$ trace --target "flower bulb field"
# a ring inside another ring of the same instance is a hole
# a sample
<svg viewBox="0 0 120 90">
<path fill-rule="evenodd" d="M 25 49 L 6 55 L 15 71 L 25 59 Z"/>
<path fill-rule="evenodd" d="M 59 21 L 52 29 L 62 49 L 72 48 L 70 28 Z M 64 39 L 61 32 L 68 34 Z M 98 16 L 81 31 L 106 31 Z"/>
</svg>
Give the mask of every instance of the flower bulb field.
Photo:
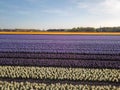
<svg viewBox="0 0 120 90">
<path fill-rule="evenodd" d="M 0 37 L 0 90 L 120 90 L 120 36 L 118 35 L 84 35 L 48 35 L 42 34 L 26 35 L 20 34 L 22 35 L 16 34 L 1 34 Z"/>
</svg>

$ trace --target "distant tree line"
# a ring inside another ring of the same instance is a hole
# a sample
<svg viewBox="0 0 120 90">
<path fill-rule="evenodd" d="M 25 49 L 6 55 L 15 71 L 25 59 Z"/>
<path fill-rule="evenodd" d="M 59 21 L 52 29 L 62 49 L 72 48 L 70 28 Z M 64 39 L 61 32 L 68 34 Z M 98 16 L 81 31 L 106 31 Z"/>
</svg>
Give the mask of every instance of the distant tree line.
<svg viewBox="0 0 120 90">
<path fill-rule="evenodd" d="M 49 29 L 46 31 L 53 32 L 58 31 L 56 32 L 60 31 L 58 32 L 67 31 L 67 29 L 66 29 Z"/>
<path fill-rule="evenodd" d="M 20 32 L 18 31 L 25 32 L 38 32 L 42 31 L 55 32 L 120 32 L 120 27 L 101 27 L 103 28 L 99 27 L 101 28 L 87 27 L 75 27 L 77 28 L 67 29 L 49 29 L 45 30 L 33 29 L 0 29 L 1 32 L 4 31 L 17 32 L 15 31 Z"/>
<path fill-rule="evenodd" d="M 73 32 L 120 32 L 120 27 L 104 27 L 100 28 L 102 27 L 99 28 L 87 27 L 76 27 L 78 28 L 66 29 L 49 29 L 46 31 L 60 31 Z"/>
</svg>

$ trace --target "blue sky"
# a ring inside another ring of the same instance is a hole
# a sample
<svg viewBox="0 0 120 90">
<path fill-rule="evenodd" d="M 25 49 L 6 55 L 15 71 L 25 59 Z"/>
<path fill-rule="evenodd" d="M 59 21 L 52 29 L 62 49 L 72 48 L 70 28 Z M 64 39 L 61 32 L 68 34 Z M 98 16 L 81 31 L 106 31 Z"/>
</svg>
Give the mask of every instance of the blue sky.
<svg viewBox="0 0 120 90">
<path fill-rule="evenodd" d="M 120 0 L 0 0 L 0 28 L 30 28 L 39 29 L 58 28 L 64 28 L 83 27 L 93 27 L 108 26 L 112 27 L 113 26 L 120 26 Z"/>
</svg>

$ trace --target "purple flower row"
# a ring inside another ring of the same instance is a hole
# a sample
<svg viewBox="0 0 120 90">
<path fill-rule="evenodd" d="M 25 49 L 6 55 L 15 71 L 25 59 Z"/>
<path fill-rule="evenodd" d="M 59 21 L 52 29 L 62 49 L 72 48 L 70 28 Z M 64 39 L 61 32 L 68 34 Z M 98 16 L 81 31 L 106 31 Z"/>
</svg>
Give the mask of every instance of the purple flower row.
<svg viewBox="0 0 120 90">
<path fill-rule="evenodd" d="M 67 60 L 57 59 L 28 59 L 12 58 L 0 58 L 0 65 L 5 65 L 20 66 L 38 66 L 42 67 L 40 66 L 51 67 L 76 67 L 91 68 L 113 68 L 120 69 L 120 61 L 111 61 L 97 60 L 99 61 L 95 60 L 73 60 L 65 59 Z"/>
<path fill-rule="evenodd" d="M 44 39 L 51 40 L 49 39 L 56 40 L 81 40 L 79 39 L 84 40 L 89 40 L 87 39 L 94 40 L 120 40 L 120 36 L 92 36 L 84 35 L 86 36 L 82 35 L 84 36 L 80 35 L 0 35 L 0 39 L 23 39 L 21 40 L 25 39 L 30 40 L 30 39 L 37 40 L 41 40 L 39 39 L 46 40 Z"/>
<path fill-rule="evenodd" d="M 93 54 L 120 54 L 120 50 L 97 50 L 99 51 L 95 50 L 88 50 L 74 49 L 41 49 L 27 48 L 0 48 L 0 52 L 27 52 L 40 53 L 44 52 L 45 53 L 78 53 L 82 54 L 80 53 Z"/>
<path fill-rule="evenodd" d="M 112 60 L 116 61 L 120 61 L 120 56 L 118 55 L 113 55 L 115 54 L 111 55 L 105 55 L 97 54 L 99 55 L 95 54 L 83 54 L 85 53 L 81 54 L 76 54 L 72 53 L 74 54 L 70 53 L 30 53 L 16 52 L 0 52 L 0 58 L 17 58 L 32 59 L 75 59 L 80 60 L 78 59 L 87 60 L 97 60 L 95 61 L 100 60 L 104 60 L 102 61 L 106 60 L 110 60 L 108 61 Z"/>
<path fill-rule="evenodd" d="M 73 49 L 77 50 L 75 49 L 88 50 L 99 50 L 97 51 L 102 50 L 118 50 L 120 49 L 119 46 L 120 48 L 120 43 L 110 43 L 106 41 L 106 43 L 101 43 L 97 44 L 91 41 L 90 43 L 90 41 L 86 43 L 84 41 L 83 43 L 79 42 L 75 41 L 77 42 L 73 41 L 73 43 L 71 40 L 71 43 L 66 42 L 68 41 L 62 43 L 62 41 L 60 42 L 52 41 L 54 42 L 48 43 L 49 42 L 43 43 L 40 41 L 37 43 L 33 41 L 34 42 L 27 43 L 29 42 L 25 43 L 24 41 L 22 42 L 14 42 L 12 43 L 11 41 L 7 42 L 4 42 L 0 41 L 0 46 L 1 50 L 3 48 L 15 48 L 13 49 L 20 48 L 24 48 L 28 49 L 26 48 L 35 49 L 51 49 L 49 50 L 54 49 Z"/>
</svg>

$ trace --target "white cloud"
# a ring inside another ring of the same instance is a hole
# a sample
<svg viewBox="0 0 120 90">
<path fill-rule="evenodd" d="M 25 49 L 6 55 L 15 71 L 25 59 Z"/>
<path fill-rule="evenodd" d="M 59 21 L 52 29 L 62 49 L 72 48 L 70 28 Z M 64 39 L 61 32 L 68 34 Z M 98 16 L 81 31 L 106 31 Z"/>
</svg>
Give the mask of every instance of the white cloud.
<svg viewBox="0 0 120 90">
<path fill-rule="evenodd" d="M 47 10 L 43 10 L 42 12 L 50 14 L 57 14 L 61 16 L 66 16 L 70 15 L 68 11 L 63 10 L 59 9 L 45 9 Z"/>
<path fill-rule="evenodd" d="M 76 3 L 78 8 L 80 8 L 85 9 L 92 13 L 100 14 L 100 13 L 104 14 L 108 14 L 115 15 L 120 14 L 120 0 L 101 0 L 100 2 L 100 0 L 96 2 L 91 3 L 89 2 L 82 2 L 84 1 L 81 2 L 80 0 L 76 0 L 78 1 Z"/>
<path fill-rule="evenodd" d="M 114 13 L 112 14 L 116 13 L 114 14 L 119 13 L 120 13 L 120 0 L 105 0 L 105 1 L 101 3 L 102 4 L 100 5 L 104 7 L 104 11 L 106 11 L 108 13 Z"/>
<path fill-rule="evenodd" d="M 79 2 L 81 3 L 78 3 L 78 8 L 82 8 L 80 9 L 84 8 L 88 8 L 89 6 L 89 5 L 83 2 Z"/>
</svg>

